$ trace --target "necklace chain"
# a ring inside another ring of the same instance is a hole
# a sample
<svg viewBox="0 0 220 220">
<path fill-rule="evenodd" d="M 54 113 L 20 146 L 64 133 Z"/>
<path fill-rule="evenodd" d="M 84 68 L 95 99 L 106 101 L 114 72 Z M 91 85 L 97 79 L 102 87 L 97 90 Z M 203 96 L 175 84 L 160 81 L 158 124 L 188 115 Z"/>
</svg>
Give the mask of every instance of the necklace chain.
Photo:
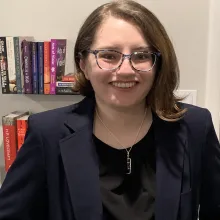
<svg viewBox="0 0 220 220">
<path fill-rule="evenodd" d="M 111 135 L 121 146 L 122 147 L 126 150 L 127 154 L 127 174 L 130 174 L 131 172 L 131 163 L 130 152 L 132 149 L 132 148 L 135 144 L 137 140 L 142 127 L 146 116 L 147 110 L 147 108 L 146 108 L 143 119 L 138 130 L 133 143 L 131 147 L 128 149 L 121 143 L 117 137 L 109 128 L 103 121 L 100 116 L 98 112 L 97 108 L 95 109 L 96 113 L 96 114 L 98 118 L 102 124 Z"/>
</svg>

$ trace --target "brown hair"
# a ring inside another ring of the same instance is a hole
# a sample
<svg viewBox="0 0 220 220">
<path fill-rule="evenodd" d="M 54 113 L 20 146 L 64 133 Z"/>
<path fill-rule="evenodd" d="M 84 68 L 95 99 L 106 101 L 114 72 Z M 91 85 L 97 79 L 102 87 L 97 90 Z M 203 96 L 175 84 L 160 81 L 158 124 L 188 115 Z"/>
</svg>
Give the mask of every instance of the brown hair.
<svg viewBox="0 0 220 220">
<path fill-rule="evenodd" d="M 147 103 L 158 116 L 164 120 L 169 121 L 176 121 L 182 117 L 186 111 L 186 109 L 182 109 L 178 107 L 177 102 L 183 100 L 174 95 L 174 91 L 179 87 L 179 68 L 175 52 L 172 44 L 163 26 L 154 14 L 146 8 L 135 1 L 129 0 L 118 0 L 102 5 L 92 12 L 85 21 L 80 30 L 75 45 L 74 56 L 76 68 L 76 87 L 83 96 L 93 96 L 94 92 L 90 82 L 86 79 L 84 74 L 80 68 L 79 62 L 82 57 L 79 54 L 90 48 L 94 40 L 96 32 L 102 23 L 110 16 L 126 20 L 141 29 L 144 35 L 146 40 L 155 50 L 160 52 L 161 56 L 157 63 L 157 68 L 156 75 L 153 86 L 147 96 Z"/>
</svg>

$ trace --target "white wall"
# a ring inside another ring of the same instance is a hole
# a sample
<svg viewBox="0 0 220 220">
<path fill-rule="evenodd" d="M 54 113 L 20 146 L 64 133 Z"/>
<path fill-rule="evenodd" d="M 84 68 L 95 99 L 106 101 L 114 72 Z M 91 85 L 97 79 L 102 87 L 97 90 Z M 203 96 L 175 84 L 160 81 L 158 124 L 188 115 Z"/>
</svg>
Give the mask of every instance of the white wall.
<svg viewBox="0 0 220 220">
<path fill-rule="evenodd" d="M 209 29 L 208 33 L 209 33 L 208 47 L 207 62 L 206 83 L 206 87 L 205 106 L 211 111 L 215 128 L 218 136 L 219 137 L 219 127 L 220 105 L 220 70 L 219 66 L 220 62 L 220 27 L 219 23 L 220 19 L 220 1 L 218 0 L 210 0 L 210 8 L 209 12 L 210 16 L 209 23 Z"/>
<path fill-rule="evenodd" d="M 183 1 L 173 0 L 153 0 L 149 1 L 141 0 L 139 1 L 145 5 L 155 13 L 164 25 L 167 31 L 170 36 L 176 50 L 177 56 L 179 61 L 181 76 L 180 89 L 196 89 L 198 92 L 198 97 L 197 102 L 199 106 L 204 106 L 205 102 L 205 82 L 207 59 L 207 47 L 208 33 L 209 11 L 209 0 L 192 0 L 194 1 L 187 0 Z"/>
<path fill-rule="evenodd" d="M 211 112 L 216 132 L 218 137 L 220 136 L 220 72 L 219 68 L 220 50 L 220 28 L 219 24 L 220 18 L 220 0 L 194 0 L 192 1 L 188 0 L 184 1 L 170 0 L 160 0 L 150 1 L 140 0 L 139 2 L 143 3 L 158 16 L 166 28 L 171 37 L 173 43 L 176 49 L 177 55 L 179 60 L 181 76 L 180 89 L 186 90 L 195 89 L 197 90 L 197 105 L 199 106 L 208 108 Z"/>
<path fill-rule="evenodd" d="M 215 37 L 215 29 L 219 21 L 217 13 L 220 2 L 217 0 L 207 1 L 209 0 L 187 0 L 183 1 L 171 0 L 138 0 L 140 2 L 154 12 L 165 26 L 171 38 L 176 49 L 181 71 L 181 78 L 180 89 L 196 89 L 198 98 L 196 103 L 200 106 L 209 108 L 213 114 L 214 121 L 216 129 L 218 129 L 218 115 L 220 103 L 220 99 L 217 103 L 215 97 L 219 97 L 220 91 L 218 91 L 217 70 L 217 60 L 216 56 L 220 47 L 219 43 L 217 39 L 220 39 L 219 35 Z M 29 35 L 34 36 L 37 41 L 42 40 L 48 40 L 51 38 L 68 38 L 67 63 L 67 72 L 73 72 L 73 45 L 79 28 L 87 15 L 94 9 L 101 4 L 109 1 L 106 0 L 81 1 L 75 0 L 36 0 L 38 1 L 22 0 L 17 1 L 11 0 L 1 0 L 0 6 L 1 8 L 0 18 L 1 22 L 0 31 L 1 36 L 15 35 L 20 36 L 25 36 Z M 42 111 L 60 106 L 67 105 L 79 101 L 82 97 L 74 96 L 14 95 L 4 95 L 0 94 L 0 117 L 5 114 L 16 109 L 28 109 L 35 112 Z M 0 164 L 3 164 L 3 156 L 0 156 Z M 209 22 L 209 14 L 211 19 L 215 24 Z M 215 11 L 215 13 L 210 13 L 209 9 Z M 215 41 L 219 46 L 214 47 Z M 2 139 L 0 134 L 0 144 Z"/>
</svg>

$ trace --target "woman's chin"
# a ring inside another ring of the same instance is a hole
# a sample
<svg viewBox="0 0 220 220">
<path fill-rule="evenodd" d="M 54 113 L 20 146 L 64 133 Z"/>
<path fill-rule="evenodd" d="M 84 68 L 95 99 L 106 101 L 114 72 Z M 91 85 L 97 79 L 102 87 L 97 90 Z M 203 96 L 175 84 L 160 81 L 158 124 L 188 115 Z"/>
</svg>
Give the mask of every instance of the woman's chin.
<svg viewBox="0 0 220 220">
<path fill-rule="evenodd" d="M 131 100 L 111 100 L 109 103 L 110 105 L 118 108 L 127 108 L 135 106 L 139 103 L 141 102 L 139 101 L 140 102 L 133 100 L 129 99 Z"/>
<path fill-rule="evenodd" d="M 125 109 L 123 108 L 128 108 L 140 105 L 141 103 L 145 102 L 144 94 L 143 97 L 136 97 L 131 95 L 129 96 L 124 95 L 124 96 L 109 95 L 104 95 L 104 97 L 102 93 L 102 96 L 97 96 L 96 94 L 96 99 L 97 99 L 103 104 L 107 106 L 110 106 L 116 108 L 120 108 Z"/>
</svg>

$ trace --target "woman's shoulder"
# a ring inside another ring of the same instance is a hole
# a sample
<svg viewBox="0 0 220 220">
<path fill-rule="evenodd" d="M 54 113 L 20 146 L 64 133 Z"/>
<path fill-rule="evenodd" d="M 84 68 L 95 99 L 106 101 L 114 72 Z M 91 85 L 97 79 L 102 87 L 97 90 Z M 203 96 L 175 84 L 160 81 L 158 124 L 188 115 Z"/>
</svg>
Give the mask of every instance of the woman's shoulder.
<svg viewBox="0 0 220 220">
<path fill-rule="evenodd" d="M 59 127 L 60 123 L 64 122 L 66 117 L 73 112 L 76 107 L 77 107 L 78 103 L 76 103 L 71 105 L 50 110 L 49 110 L 42 112 L 32 114 L 29 118 L 29 124 L 31 124 L 34 128 L 43 130 L 45 132 L 52 131 L 57 128 Z"/>
<path fill-rule="evenodd" d="M 183 103 L 179 103 L 179 107 L 183 109 L 187 109 L 187 113 L 186 111 L 185 116 L 188 119 L 200 119 L 200 120 L 202 119 L 201 116 L 206 118 L 210 116 L 211 116 L 211 115 L 210 111 L 206 108 L 200 107 L 195 105 Z"/>
<path fill-rule="evenodd" d="M 187 110 L 183 118 L 184 123 L 188 124 L 190 128 L 191 127 L 195 127 L 193 126 L 200 127 L 208 127 L 206 126 L 212 124 L 212 117 L 210 111 L 206 108 L 201 107 L 189 104 L 181 103 L 180 102 L 180 107 L 183 109 L 187 109 Z"/>
<path fill-rule="evenodd" d="M 74 114 L 75 118 L 74 116 L 75 120 L 79 115 L 87 115 L 91 114 L 93 108 L 91 107 L 95 104 L 93 100 L 88 98 L 84 98 L 78 102 L 71 105 L 54 109 L 45 111 L 43 112 L 32 114 L 29 118 L 29 124 L 35 129 L 39 131 L 43 134 L 51 134 L 55 135 L 59 133 L 63 127 L 63 125 L 67 122 L 70 117 L 71 119 Z"/>
</svg>

